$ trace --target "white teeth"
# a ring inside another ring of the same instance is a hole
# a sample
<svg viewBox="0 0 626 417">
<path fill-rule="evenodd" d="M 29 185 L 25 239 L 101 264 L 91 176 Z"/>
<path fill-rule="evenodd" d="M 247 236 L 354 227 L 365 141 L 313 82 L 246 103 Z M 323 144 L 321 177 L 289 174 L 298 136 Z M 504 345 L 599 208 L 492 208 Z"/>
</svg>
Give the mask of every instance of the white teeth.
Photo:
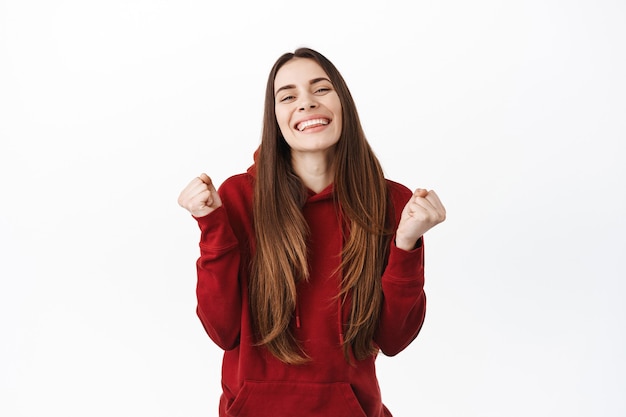
<svg viewBox="0 0 626 417">
<path fill-rule="evenodd" d="M 307 128 L 316 125 L 326 125 L 330 122 L 326 119 L 311 119 L 298 124 L 297 128 L 299 131 L 303 131 Z"/>
</svg>

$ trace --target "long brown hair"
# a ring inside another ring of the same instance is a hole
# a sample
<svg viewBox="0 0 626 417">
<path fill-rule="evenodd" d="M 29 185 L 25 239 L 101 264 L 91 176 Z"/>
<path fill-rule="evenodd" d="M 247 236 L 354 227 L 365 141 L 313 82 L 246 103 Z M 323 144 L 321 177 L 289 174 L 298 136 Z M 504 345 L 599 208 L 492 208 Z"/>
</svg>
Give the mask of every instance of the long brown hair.
<svg viewBox="0 0 626 417">
<path fill-rule="evenodd" d="M 334 193 L 341 215 L 349 229 L 342 252 L 340 298 L 342 303 L 351 300 L 350 320 L 346 323 L 343 345 L 344 356 L 350 361 L 350 350 L 358 360 L 378 352 L 372 341 L 378 324 L 382 300 L 381 276 L 385 266 L 390 239 L 389 198 L 382 168 L 365 137 L 352 96 L 341 74 L 327 58 L 312 49 L 301 48 L 292 53 L 286 53 L 277 60 L 269 75 L 266 90 L 262 138 L 256 159 L 256 177 L 253 208 L 256 243 L 249 289 L 251 313 L 259 345 L 265 345 L 270 352 L 283 362 L 294 364 L 306 362 L 307 358 L 289 328 L 297 300 L 296 286 L 299 281 L 308 279 L 307 248 L 308 226 L 302 212 L 307 194 L 304 186 L 292 169 L 290 150 L 278 126 L 275 111 L 274 80 L 279 69 L 294 57 L 311 59 L 317 62 L 327 74 L 339 96 L 342 107 L 342 132 L 334 153 Z"/>
</svg>

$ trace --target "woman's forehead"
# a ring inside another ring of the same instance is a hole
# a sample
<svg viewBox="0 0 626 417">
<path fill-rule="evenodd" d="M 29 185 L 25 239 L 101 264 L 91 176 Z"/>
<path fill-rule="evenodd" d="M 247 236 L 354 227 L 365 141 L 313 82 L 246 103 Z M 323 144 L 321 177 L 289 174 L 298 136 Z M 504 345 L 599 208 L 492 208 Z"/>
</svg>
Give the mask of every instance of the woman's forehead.
<svg viewBox="0 0 626 417">
<path fill-rule="evenodd" d="M 315 60 L 308 58 L 292 58 L 281 67 L 276 74 L 275 81 L 276 90 L 280 89 L 282 86 L 297 83 L 307 83 L 315 79 L 323 78 L 330 79 L 324 70 Z"/>
</svg>

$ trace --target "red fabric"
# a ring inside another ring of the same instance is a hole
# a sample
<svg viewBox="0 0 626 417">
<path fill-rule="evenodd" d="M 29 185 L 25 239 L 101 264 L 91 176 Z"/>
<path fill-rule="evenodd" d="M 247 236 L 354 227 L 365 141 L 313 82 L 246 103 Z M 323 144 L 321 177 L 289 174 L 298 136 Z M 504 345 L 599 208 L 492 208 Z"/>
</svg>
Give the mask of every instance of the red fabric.
<svg viewBox="0 0 626 417">
<path fill-rule="evenodd" d="M 291 329 L 312 360 L 304 365 L 286 365 L 275 358 L 263 347 L 254 346 L 248 300 L 249 263 L 254 249 L 254 232 L 252 222 L 253 169 L 247 173 L 234 176 L 225 181 L 219 190 L 223 206 L 206 216 L 197 219 L 201 232 L 201 255 L 198 260 L 197 313 L 210 338 L 224 350 L 222 377 L 223 392 L 220 401 L 219 412 L 221 417 L 280 417 L 285 416 L 382 417 L 391 415 L 382 403 L 375 371 L 375 356 L 349 365 L 345 359 L 341 348 L 342 324 L 346 320 L 349 306 L 345 306 L 340 316 L 336 297 L 340 279 L 335 272 L 339 264 L 342 241 L 341 225 L 332 196 L 332 186 L 310 197 L 302 210 L 310 226 L 310 280 L 299 285 L 297 307 Z M 374 341 L 385 355 L 395 355 L 404 349 L 417 335 L 424 320 L 426 301 L 424 292 L 423 245 L 409 252 L 396 248 L 392 241 L 387 267 L 381 279 L 384 296 L 379 328 Z M 397 226 L 402 209 L 413 193 L 402 185 L 387 181 L 395 210 Z"/>
</svg>

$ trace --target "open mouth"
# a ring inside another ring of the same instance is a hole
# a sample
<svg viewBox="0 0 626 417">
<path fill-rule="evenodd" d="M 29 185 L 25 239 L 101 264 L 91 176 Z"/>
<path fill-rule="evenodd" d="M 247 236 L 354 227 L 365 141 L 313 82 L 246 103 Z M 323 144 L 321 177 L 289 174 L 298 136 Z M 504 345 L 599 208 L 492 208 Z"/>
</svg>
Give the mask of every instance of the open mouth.
<svg viewBox="0 0 626 417">
<path fill-rule="evenodd" d="M 304 121 L 298 124 L 296 127 L 301 132 L 308 128 L 309 128 L 328 125 L 330 122 L 330 120 L 322 118 L 318 118 L 316 119 L 312 119 Z"/>
</svg>

